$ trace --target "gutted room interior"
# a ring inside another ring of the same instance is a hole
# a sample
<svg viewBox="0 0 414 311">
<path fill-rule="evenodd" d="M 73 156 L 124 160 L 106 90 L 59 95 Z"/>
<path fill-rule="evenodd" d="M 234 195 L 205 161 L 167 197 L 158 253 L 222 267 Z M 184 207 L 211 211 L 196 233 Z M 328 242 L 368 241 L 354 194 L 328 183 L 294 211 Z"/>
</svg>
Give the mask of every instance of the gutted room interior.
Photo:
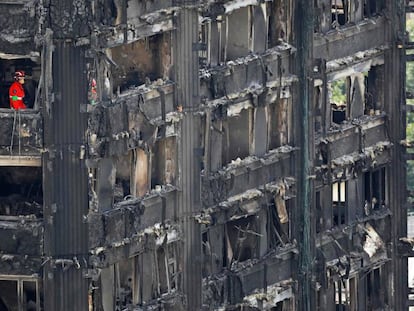
<svg viewBox="0 0 414 311">
<path fill-rule="evenodd" d="M 331 311 L 408 310 L 414 303 L 408 266 L 414 256 L 412 238 L 407 230 L 407 211 L 411 209 L 413 188 L 406 188 L 413 162 L 410 137 L 406 131 L 412 118 L 411 94 L 408 88 L 410 51 L 414 46 L 407 34 L 405 19 L 414 9 L 412 1 L 272 0 L 182 0 L 0 1 L 0 104 L 0 311 L 49 310 L 127 311 L 162 310 L 210 310 Z M 8 90 L 16 70 L 24 70 L 27 77 L 24 87 L 27 110 L 10 109 Z"/>
</svg>

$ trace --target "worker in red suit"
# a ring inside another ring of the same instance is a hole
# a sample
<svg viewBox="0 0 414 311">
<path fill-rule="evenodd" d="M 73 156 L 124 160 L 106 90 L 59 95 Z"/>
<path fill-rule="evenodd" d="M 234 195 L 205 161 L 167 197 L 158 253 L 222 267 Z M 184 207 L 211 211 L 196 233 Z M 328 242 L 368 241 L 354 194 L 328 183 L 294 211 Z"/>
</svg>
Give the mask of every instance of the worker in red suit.
<svg viewBox="0 0 414 311">
<path fill-rule="evenodd" d="M 10 107 L 13 109 L 17 110 L 21 109 L 25 109 L 27 108 L 23 100 L 25 96 L 25 92 L 23 86 L 23 85 L 25 81 L 25 72 L 23 71 L 16 71 L 14 77 L 15 81 L 12 84 L 9 89 Z"/>
</svg>

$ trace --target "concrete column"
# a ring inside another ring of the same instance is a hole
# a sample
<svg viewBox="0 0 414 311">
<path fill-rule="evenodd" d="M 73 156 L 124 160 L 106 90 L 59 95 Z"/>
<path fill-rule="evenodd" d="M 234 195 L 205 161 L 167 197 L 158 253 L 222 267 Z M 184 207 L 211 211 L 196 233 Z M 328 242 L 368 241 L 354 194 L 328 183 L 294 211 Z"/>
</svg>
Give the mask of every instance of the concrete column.
<svg viewBox="0 0 414 311">
<path fill-rule="evenodd" d="M 179 169 L 180 173 L 178 185 L 180 189 L 178 197 L 178 212 L 184 235 L 181 268 L 182 266 L 182 289 L 186 299 L 186 310 L 201 310 L 201 287 L 202 275 L 201 266 L 202 262 L 200 225 L 194 221 L 193 216 L 200 208 L 200 167 L 202 156 L 199 149 L 201 145 L 200 134 L 200 118 L 194 113 L 199 104 L 198 52 L 196 48 L 198 40 L 198 8 L 188 5 L 190 1 L 183 1 L 176 3 L 183 5 L 177 15 L 176 20 L 176 28 L 174 41 L 176 44 L 173 51 L 174 59 L 176 89 L 175 100 L 176 106 L 182 106 L 183 118 L 181 122 L 181 134 L 178 140 L 178 147 L 181 166 Z"/>
</svg>

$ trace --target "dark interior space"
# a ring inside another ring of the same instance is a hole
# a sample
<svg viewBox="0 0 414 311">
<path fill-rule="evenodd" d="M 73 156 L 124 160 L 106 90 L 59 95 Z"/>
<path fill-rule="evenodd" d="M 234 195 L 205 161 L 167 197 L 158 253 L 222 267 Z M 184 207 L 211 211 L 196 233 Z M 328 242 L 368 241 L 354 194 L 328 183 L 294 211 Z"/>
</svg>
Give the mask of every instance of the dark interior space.
<svg viewBox="0 0 414 311">
<path fill-rule="evenodd" d="M 332 16 L 332 24 L 336 23 L 339 25 L 344 25 L 347 21 L 346 10 L 347 12 L 347 4 L 346 6 L 347 1 L 337 0 L 332 0 L 332 10 L 331 8 Z M 345 1 L 345 6 L 344 4 Z"/>
<path fill-rule="evenodd" d="M 36 281 L 10 280 L 0 280 L 0 311 L 19 311 L 17 310 L 36 311 L 37 309 Z M 19 301 L 21 307 L 19 310 Z"/>
<path fill-rule="evenodd" d="M 42 167 L 2 167 L 0 171 L 0 215 L 14 216 L 25 215 L 35 215 L 39 217 L 42 215 L 43 192 L 42 187 Z"/>
<path fill-rule="evenodd" d="M 148 37 L 143 40 L 139 40 L 135 42 L 117 47 L 111 49 L 112 58 L 116 65 L 113 69 L 112 73 L 114 80 L 113 91 L 121 93 L 135 87 L 145 84 L 149 84 L 158 79 L 169 79 L 171 63 L 171 39 L 169 33 L 165 33 Z"/>
</svg>

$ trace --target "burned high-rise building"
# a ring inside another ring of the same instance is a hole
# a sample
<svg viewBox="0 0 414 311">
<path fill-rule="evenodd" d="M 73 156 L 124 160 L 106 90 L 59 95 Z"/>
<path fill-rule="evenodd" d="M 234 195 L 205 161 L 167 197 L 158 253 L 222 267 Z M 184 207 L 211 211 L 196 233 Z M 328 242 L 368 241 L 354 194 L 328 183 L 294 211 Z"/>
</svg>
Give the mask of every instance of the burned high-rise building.
<svg viewBox="0 0 414 311">
<path fill-rule="evenodd" d="M 414 11 L 414 1 L 392 0 L 59 0 L 0 0 L 0 311 L 223 310 L 319 311 L 409 310 L 414 292 L 408 285 L 408 258 L 414 257 L 413 242 L 407 234 L 406 162 L 414 159 L 407 149 L 413 145 L 405 138 L 406 114 L 414 110 L 404 101 L 414 96 L 405 90 L 405 63 L 413 60 L 414 44 L 405 30 L 406 15 Z M 25 72 L 25 109 L 11 110 L 9 89 L 16 71 Z"/>
</svg>

